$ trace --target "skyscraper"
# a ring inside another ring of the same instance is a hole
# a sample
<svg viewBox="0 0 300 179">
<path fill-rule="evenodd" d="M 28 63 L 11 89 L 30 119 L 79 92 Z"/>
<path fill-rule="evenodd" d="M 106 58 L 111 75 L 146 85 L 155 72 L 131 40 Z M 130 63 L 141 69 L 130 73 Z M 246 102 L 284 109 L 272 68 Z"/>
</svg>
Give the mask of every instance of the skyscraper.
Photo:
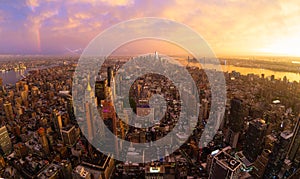
<svg viewBox="0 0 300 179">
<path fill-rule="evenodd" d="M 104 100 L 106 101 L 102 101 L 101 106 L 102 106 L 101 115 L 105 125 L 114 135 L 118 136 L 118 132 L 122 132 L 117 130 L 117 124 L 118 120 L 116 114 L 112 101 L 108 100 Z M 115 138 L 114 144 L 115 152 L 118 156 L 118 141 Z"/>
<path fill-rule="evenodd" d="M 107 70 L 107 75 L 108 87 L 111 87 L 111 83 L 113 80 L 113 68 L 112 67 L 108 67 Z"/>
<path fill-rule="evenodd" d="M 296 125 L 295 125 L 293 133 L 294 133 L 290 146 L 288 152 L 288 159 L 293 162 L 294 162 L 295 165 L 299 165 L 300 163 L 300 117 L 298 117 Z"/>
<path fill-rule="evenodd" d="M 102 101 L 102 109 L 101 114 L 105 124 L 109 126 L 107 126 L 115 135 L 117 132 L 117 127 L 116 129 L 117 123 L 116 125 L 117 119 L 114 107 L 112 101 L 108 100 L 104 100 L 106 101 Z"/>
<path fill-rule="evenodd" d="M 105 100 L 106 99 L 108 95 L 107 92 L 108 94 L 107 87 L 107 79 L 97 79 L 95 83 L 95 95 L 97 98 L 97 103 L 100 104 L 101 104 L 101 100 Z"/>
<path fill-rule="evenodd" d="M 229 120 L 229 127 L 232 131 L 236 132 L 240 132 L 243 128 L 244 120 L 243 105 L 243 101 L 238 98 L 233 98 L 231 101 L 230 115 Z"/>
<path fill-rule="evenodd" d="M 62 168 L 59 165 L 52 163 L 51 164 L 44 168 L 43 169 L 37 176 L 37 178 L 46 178 L 53 179 L 60 178 L 61 176 L 62 170 L 61 172 Z"/>
<path fill-rule="evenodd" d="M 85 102 L 85 108 L 86 120 L 87 130 L 88 136 L 87 136 L 90 141 L 93 139 L 94 135 L 94 131 L 93 122 L 94 116 L 92 108 L 93 107 L 91 103 L 87 102 Z"/>
<path fill-rule="evenodd" d="M 54 130 L 59 134 L 60 134 L 60 130 L 63 126 L 62 125 L 62 120 L 60 112 L 56 109 L 53 109 L 52 114 L 52 118 L 54 126 Z"/>
<path fill-rule="evenodd" d="M 243 103 L 242 100 L 241 100 L 237 98 L 232 98 L 230 106 L 231 106 L 230 111 L 229 119 L 228 124 L 228 129 L 226 137 L 226 141 L 232 148 L 236 148 L 237 146 L 238 141 L 240 133 L 240 132 L 243 128 L 244 122 Z"/>
<path fill-rule="evenodd" d="M 263 175 L 264 173 L 269 160 L 269 156 L 271 152 L 270 150 L 264 149 L 262 153 L 256 160 L 253 165 L 253 169 L 252 174 L 255 178 L 263 178 Z"/>
<path fill-rule="evenodd" d="M 4 109 L 6 117 L 8 120 L 13 120 L 14 118 L 14 116 L 12 106 L 10 102 L 6 101 L 4 104 Z"/>
<path fill-rule="evenodd" d="M 59 165 L 61 166 L 62 176 L 62 178 L 67 179 L 72 179 L 72 166 L 71 162 L 66 160 L 62 160 Z"/>
<path fill-rule="evenodd" d="M 62 129 L 61 130 L 62 139 L 63 139 L 65 145 L 69 147 L 73 146 L 76 142 L 78 138 L 76 135 L 76 130 L 75 126 L 68 126 L 70 127 L 66 127 Z"/>
<path fill-rule="evenodd" d="M 3 152 L 2 156 L 3 155 L 6 155 L 10 153 L 12 150 L 12 145 L 11 140 L 8 133 L 6 126 L 2 126 L 0 129 L 0 144 L 1 152 Z"/>
<path fill-rule="evenodd" d="M 246 134 L 245 144 L 243 149 L 243 153 L 247 159 L 251 162 L 254 162 L 260 153 L 261 153 L 267 127 L 267 125 L 263 119 L 256 119 L 250 122 L 248 130 Z"/>
<path fill-rule="evenodd" d="M 239 132 L 235 132 L 229 128 L 227 132 L 226 139 L 226 143 L 228 143 L 232 148 L 236 148 L 238 143 L 240 133 Z"/>
<path fill-rule="evenodd" d="M 85 105 L 84 103 L 85 110 L 87 130 L 88 135 L 88 139 L 91 141 L 95 135 L 94 122 L 95 115 L 94 114 L 94 109 L 96 108 L 97 102 L 97 98 L 96 98 L 94 93 L 92 90 L 90 83 L 90 77 L 88 74 L 87 81 L 87 86 L 85 92 Z"/>
<path fill-rule="evenodd" d="M 279 139 L 275 145 L 271 154 L 270 155 L 268 164 L 265 171 L 264 176 L 266 178 L 270 178 L 277 177 L 283 165 L 287 155 L 290 142 L 291 141 L 293 137 L 293 133 L 290 131 L 283 131 L 280 135 Z"/>
<path fill-rule="evenodd" d="M 156 60 L 160 59 L 159 58 L 159 55 L 157 51 L 155 51 L 154 55 Z"/>
<path fill-rule="evenodd" d="M 67 97 L 66 100 L 66 107 L 69 117 L 72 121 L 75 121 L 76 118 L 74 113 L 75 109 L 74 111 L 73 101 L 72 97 Z"/>
<path fill-rule="evenodd" d="M 242 163 L 237 160 L 236 159 L 225 152 L 223 151 L 221 151 L 213 157 L 209 174 L 209 179 L 219 179 L 223 178 L 230 179 L 238 179 L 241 167 L 242 167 Z"/>
<path fill-rule="evenodd" d="M 75 168 L 74 169 L 72 173 L 72 178 L 77 179 L 90 179 L 92 178 L 91 173 L 86 170 L 83 166 L 80 165 Z"/>
<path fill-rule="evenodd" d="M 39 128 L 38 133 L 40 137 L 40 141 L 44 151 L 47 155 L 50 154 L 49 143 L 45 132 L 46 132 L 44 128 L 40 127 L 42 128 Z"/>
<path fill-rule="evenodd" d="M 109 89 L 109 93 L 111 93 L 110 96 L 113 99 L 116 95 L 116 85 L 114 77 L 114 67 L 108 67 L 107 70 L 107 80 Z"/>
<path fill-rule="evenodd" d="M 96 99 L 94 91 L 92 91 L 92 88 L 90 84 L 90 75 L 88 75 L 87 80 L 87 84 L 85 92 L 85 101 L 91 103 L 93 105 L 97 106 L 97 99 Z"/>
</svg>

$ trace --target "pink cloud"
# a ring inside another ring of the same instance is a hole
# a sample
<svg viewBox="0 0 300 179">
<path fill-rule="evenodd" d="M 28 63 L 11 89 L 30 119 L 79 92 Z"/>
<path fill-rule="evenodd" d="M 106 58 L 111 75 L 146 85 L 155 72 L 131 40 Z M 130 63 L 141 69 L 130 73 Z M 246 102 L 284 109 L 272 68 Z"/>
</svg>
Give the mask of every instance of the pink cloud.
<svg viewBox="0 0 300 179">
<path fill-rule="evenodd" d="M 187 1 L 175 0 L 153 1 L 113 0 L 75 0 L 69 1 L 47 0 L 27 0 L 24 5 L 29 12 L 17 12 L 26 15 L 26 21 L 20 21 L 20 29 L 15 30 L 16 36 L 26 35 L 27 43 L 31 43 L 31 47 L 35 48 L 48 49 L 57 48 L 64 49 L 65 44 L 77 44 L 76 48 L 83 47 L 95 36 L 106 28 L 125 20 L 142 17 L 159 17 L 172 19 L 189 26 L 194 29 L 208 41 L 217 54 L 248 52 L 253 52 L 260 48 L 265 48 L 279 41 L 289 42 L 289 39 L 295 39 L 300 41 L 300 26 L 298 22 L 300 18 L 300 1 L 295 0 L 287 1 L 280 0 L 244 1 L 229 0 L 211 1 L 205 1 L 191 0 Z M 2 12 L 0 6 L 0 23 L 15 16 L 16 12 L 12 13 Z M 1 25 L 0 35 L 5 39 L 9 31 L 6 26 Z M 21 4 L 17 9 L 21 11 Z M 277 40 L 286 38 L 288 40 Z M 280 44 L 274 47 L 280 47 Z"/>
</svg>

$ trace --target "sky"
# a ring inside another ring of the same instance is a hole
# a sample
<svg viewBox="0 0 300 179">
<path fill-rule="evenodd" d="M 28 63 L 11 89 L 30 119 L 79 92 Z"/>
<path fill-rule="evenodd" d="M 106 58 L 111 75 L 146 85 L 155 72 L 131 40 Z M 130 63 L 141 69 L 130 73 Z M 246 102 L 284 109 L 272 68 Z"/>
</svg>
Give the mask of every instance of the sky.
<svg viewBox="0 0 300 179">
<path fill-rule="evenodd" d="M 249 1 L 227 0 L 144 0 L 68 0 L 64 1 L 58 0 L 0 0 L 0 54 L 59 54 L 78 53 L 87 46 L 90 41 L 100 33 L 111 26 L 126 20 L 145 17 L 158 17 L 170 19 L 185 24 L 196 31 L 206 40 L 217 56 L 236 55 L 273 55 L 296 56 L 300 57 L 300 0 L 265 0 Z M 134 45 L 128 45 L 133 49 Z"/>
</svg>

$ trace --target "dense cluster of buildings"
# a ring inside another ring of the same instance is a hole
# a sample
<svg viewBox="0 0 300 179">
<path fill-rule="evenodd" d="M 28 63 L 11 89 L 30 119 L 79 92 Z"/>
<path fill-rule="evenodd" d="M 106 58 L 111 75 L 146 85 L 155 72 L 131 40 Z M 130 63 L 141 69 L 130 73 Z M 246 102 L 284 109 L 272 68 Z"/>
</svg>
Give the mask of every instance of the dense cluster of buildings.
<svg viewBox="0 0 300 179">
<path fill-rule="evenodd" d="M 224 74 L 226 80 L 227 102 L 224 116 L 220 115 L 215 116 L 223 119 L 213 139 L 204 147 L 199 141 L 209 120 L 211 104 L 211 87 L 204 71 L 194 66 L 186 67 L 196 84 L 196 88 L 187 88 L 188 84 L 182 83 L 180 88 L 185 92 L 181 97 L 176 86 L 170 79 L 158 74 L 147 74 L 135 79 L 127 95 L 122 95 L 125 86 L 136 76 L 132 75 L 115 75 L 122 71 L 123 61 L 108 60 L 102 67 L 93 84 L 90 83 L 91 74 L 86 74 L 86 85 L 80 87 L 84 102 L 74 109 L 72 94 L 73 76 L 76 64 L 72 63 L 66 63 L 49 68 L 33 70 L 23 79 L 12 86 L 0 85 L 0 177 L 9 178 L 147 178 L 208 178 L 212 179 L 227 178 L 300 178 L 300 121 L 299 117 L 300 107 L 300 84 L 296 82 L 290 82 L 286 79 L 278 80 L 274 76 L 267 78 L 263 75 L 250 74 L 246 76 L 234 71 Z M 98 119 L 92 108 L 96 108 L 106 127 L 121 140 L 107 138 L 105 130 L 96 125 Z M 110 155 L 103 155 L 92 143 L 99 138 L 101 145 L 112 144 L 106 148 L 113 149 Z M 163 147 L 152 148 L 152 143 L 165 138 L 173 130 L 174 134 Z M 136 148 L 136 143 L 149 143 L 149 150 Z M 180 115 L 191 120 L 176 126 Z M 181 113 L 182 97 L 187 102 L 187 109 Z M 195 106 L 199 107 L 199 116 L 191 115 Z M 126 161 L 115 160 L 113 156 L 124 157 Z M 190 97 L 197 91 L 199 99 Z M 85 116 L 80 116 L 76 111 L 84 111 Z M 122 140 L 130 141 L 130 146 L 126 146 Z M 158 98 L 151 98 L 155 96 L 162 96 L 165 100 Z M 184 135 L 188 131 L 192 132 L 190 136 Z M 174 75 L 179 74 L 173 69 Z"/>
</svg>

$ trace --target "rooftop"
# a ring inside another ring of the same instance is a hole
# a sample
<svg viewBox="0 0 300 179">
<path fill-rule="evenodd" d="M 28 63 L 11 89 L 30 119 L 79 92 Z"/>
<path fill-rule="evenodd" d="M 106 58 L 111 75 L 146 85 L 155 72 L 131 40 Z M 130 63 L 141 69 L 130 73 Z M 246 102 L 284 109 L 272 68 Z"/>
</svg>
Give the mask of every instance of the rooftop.
<svg viewBox="0 0 300 179">
<path fill-rule="evenodd" d="M 220 152 L 213 157 L 218 161 L 225 167 L 233 171 L 237 169 L 238 169 L 238 167 L 242 165 L 241 162 L 240 162 L 233 157 L 228 154 L 225 152 L 222 151 Z"/>
<path fill-rule="evenodd" d="M 293 136 L 293 132 L 289 131 L 285 130 L 287 131 L 283 131 L 280 136 L 285 139 L 287 140 L 288 139 L 292 137 Z"/>
<path fill-rule="evenodd" d="M 49 178 L 53 176 L 57 175 L 58 171 L 59 173 L 60 168 L 61 167 L 57 165 L 52 163 L 53 164 L 48 165 L 39 175 L 38 173 L 38 178 L 43 179 Z"/>
</svg>

